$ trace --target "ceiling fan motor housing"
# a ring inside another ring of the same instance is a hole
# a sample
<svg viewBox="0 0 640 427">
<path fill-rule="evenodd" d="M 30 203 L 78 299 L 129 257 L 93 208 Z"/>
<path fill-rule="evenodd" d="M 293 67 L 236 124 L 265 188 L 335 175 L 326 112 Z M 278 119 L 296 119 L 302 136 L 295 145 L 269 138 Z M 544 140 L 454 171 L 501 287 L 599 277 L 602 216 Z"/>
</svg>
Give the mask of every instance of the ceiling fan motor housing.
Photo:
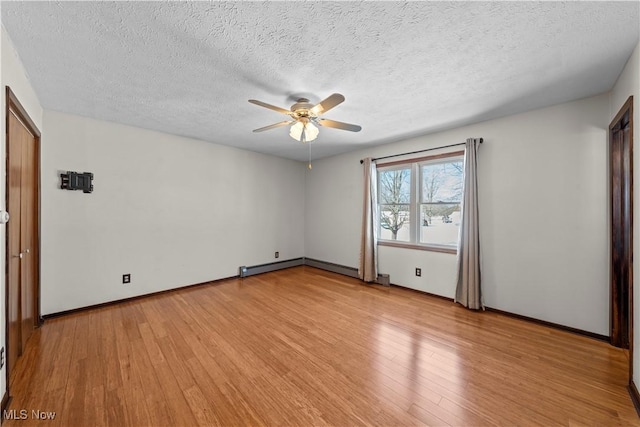
<svg viewBox="0 0 640 427">
<path fill-rule="evenodd" d="M 299 98 L 296 103 L 291 106 L 291 110 L 295 118 L 305 118 L 313 116 L 310 111 L 313 105 L 309 103 L 309 100 L 305 98 Z"/>
</svg>

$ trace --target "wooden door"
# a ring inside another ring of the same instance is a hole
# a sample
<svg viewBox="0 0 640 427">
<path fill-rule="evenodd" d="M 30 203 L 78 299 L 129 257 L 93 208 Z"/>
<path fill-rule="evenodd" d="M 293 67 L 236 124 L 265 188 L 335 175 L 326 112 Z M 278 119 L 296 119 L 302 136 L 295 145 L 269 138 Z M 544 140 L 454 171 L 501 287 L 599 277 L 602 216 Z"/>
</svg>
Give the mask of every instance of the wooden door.
<svg viewBox="0 0 640 427">
<path fill-rule="evenodd" d="M 8 339 L 7 355 L 8 371 L 12 369 L 22 351 L 21 282 L 21 260 L 20 256 L 21 236 L 21 193 L 22 171 L 22 139 L 24 128 L 15 115 L 10 112 L 8 119 L 9 132 L 10 137 L 7 141 L 7 210 L 10 216 L 10 220 L 7 224 L 7 265 L 8 305 Z"/>
<path fill-rule="evenodd" d="M 633 192 L 632 121 L 633 112 L 632 107 L 632 97 L 630 97 L 618 114 L 610 126 L 610 154 L 611 226 L 611 324 L 610 337 L 612 345 L 623 348 L 630 348 L 632 339 L 632 319 L 633 315 L 632 294 L 633 269 L 632 260 L 633 206 L 632 196 Z"/>
<path fill-rule="evenodd" d="M 35 148 L 35 137 L 30 134 L 25 134 L 22 140 L 22 160 L 21 191 L 20 199 L 21 203 L 20 224 L 20 251 L 22 255 L 20 272 L 21 292 L 21 334 L 22 348 L 24 349 L 27 340 L 31 335 L 36 325 L 36 291 L 33 253 L 34 243 L 34 231 L 35 207 L 35 160 L 34 156 Z"/>
<path fill-rule="evenodd" d="M 40 133 L 13 94 L 7 87 L 7 138 L 6 142 L 7 156 L 7 173 L 6 178 L 7 186 L 6 203 L 10 218 L 6 228 L 7 235 L 6 246 L 7 343 L 7 384 L 10 385 L 10 375 L 12 370 L 23 351 L 27 341 L 40 321 L 39 310 L 39 149 Z"/>
</svg>

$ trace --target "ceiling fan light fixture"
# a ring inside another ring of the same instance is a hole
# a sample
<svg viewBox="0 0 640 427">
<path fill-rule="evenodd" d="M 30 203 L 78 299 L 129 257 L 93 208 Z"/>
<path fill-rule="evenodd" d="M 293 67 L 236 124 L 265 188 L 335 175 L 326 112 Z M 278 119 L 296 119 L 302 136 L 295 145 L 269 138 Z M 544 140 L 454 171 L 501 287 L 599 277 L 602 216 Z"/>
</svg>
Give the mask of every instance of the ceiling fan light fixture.
<svg viewBox="0 0 640 427">
<path fill-rule="evenodd" d="M 293 125 L 291 127 L 290 132 L 290 136 L 294 139 L 298 141 L 302 141 L 302 132 L 305 128 L 305 138 L 306 142 L 310 142 L 316 139 L 319 134 L 319 129 L 312 123 L 308 121 L 304 124 L 302 121 L 298 121 Z"/>
</svg>

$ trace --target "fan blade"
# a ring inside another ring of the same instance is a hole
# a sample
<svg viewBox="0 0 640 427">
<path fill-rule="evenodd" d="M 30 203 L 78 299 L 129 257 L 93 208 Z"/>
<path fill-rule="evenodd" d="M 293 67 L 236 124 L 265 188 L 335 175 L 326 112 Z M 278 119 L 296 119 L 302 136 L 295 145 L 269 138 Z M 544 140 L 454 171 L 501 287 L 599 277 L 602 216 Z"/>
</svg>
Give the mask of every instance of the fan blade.
<svg viewBox="0 0 640 427">
<path fill-rule="evenodd" d="M 292 112 L 289 110 L 284 109 L 270 104 L 265 103 L 261 101 L 250 99 L 249 102 L 275 111 L 279 112 L 283 114 L 290 115 Z"/>
<path fill-rule="evenodd" d="M 334 93 L 310 109 L 310 112 L 317 116 L 322 114 L 341 103 L 345 100 L 344 96 L 338 93 Z"/>
<path fill-rule="evenodd" d="M 362 129 L 361 126 L 342 122 L 326 119 L 317 119 L 317 123 L 322 126 L 355 132 L 359 132 Z"/>
<path fill-rule="evenodd" d="M 253 130 L 253 132 L 260 132 L 280 127 L 295 123 L 295 120 L 291 121 L 285 121 L 277 123 L 267 126 Z"/>
</svg>

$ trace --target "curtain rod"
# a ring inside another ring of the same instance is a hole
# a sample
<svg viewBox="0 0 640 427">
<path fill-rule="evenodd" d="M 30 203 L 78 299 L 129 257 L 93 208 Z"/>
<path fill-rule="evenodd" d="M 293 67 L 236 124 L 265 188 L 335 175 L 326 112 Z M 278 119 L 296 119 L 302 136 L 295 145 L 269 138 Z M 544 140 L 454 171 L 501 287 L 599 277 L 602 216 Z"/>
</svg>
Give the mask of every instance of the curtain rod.
<svg viewBox="0 0 640 427">
<path fill-rule="evenodd" d="M 372 161 L 402 156 L 420 153 L 434 150 L 452 147 L 457 146 L 464 145 L 467 143 L 465 142 L 461 143 L 460 143 L 437 147 L 421 150 L 392 155 L 375 158 L 372 159 Z M 365 160 L 361 159 L 359 164 L 363 164 L 364 161 Z M 480 138 L 480 143 L 483 143 L 483 138 Z"/>
</svg>

